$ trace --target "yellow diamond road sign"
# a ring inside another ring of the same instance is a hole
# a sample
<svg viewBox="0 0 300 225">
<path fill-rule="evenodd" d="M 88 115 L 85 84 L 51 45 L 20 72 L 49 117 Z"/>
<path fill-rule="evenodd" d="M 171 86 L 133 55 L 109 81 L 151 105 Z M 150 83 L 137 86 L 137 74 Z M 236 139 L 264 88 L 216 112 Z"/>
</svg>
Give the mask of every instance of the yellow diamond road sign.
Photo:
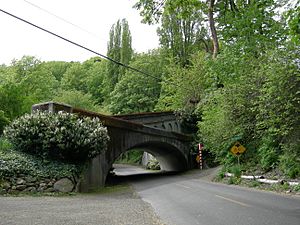
<svg viewBox="0 0 300 225">
<path fill-rule="evenodd" d="M 246 150 L 246 148 L 238 142 L 236 142 L 232 147 L 230 150 L 233 154 L 238 155 L 239 155 L 245 152 Z"/>
</svg>

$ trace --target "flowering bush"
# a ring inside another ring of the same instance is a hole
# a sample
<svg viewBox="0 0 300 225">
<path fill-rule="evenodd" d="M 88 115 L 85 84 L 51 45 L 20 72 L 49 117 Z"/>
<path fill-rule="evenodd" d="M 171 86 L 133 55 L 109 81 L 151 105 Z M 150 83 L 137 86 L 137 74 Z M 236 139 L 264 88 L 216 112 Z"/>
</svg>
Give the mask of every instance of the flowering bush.
<svg viewBox="0 0 300 225">
<path fill-rule="evenodd" d="M 94 157 L 106 149 L 109 138 L 107 134 L 107 129 L 103 127 L 99 119 L 97 118 L 81 118 L 76 115 L 62 112 L 56 114 L 45 112 L 37 112 L 33 114 L 27 114 L 17 119 L 4 129 L 4 136 L 14 145 L 16 150 L 40 156 L 43 158 L 49 158 L 63 160 L 73 162 L 82 162 Z"/>
</svg>

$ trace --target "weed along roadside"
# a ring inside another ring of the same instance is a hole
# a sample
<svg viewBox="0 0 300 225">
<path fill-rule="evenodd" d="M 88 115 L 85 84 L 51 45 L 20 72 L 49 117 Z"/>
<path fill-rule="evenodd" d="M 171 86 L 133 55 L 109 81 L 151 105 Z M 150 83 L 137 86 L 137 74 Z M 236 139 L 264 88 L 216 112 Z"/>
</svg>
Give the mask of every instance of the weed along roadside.
<svg viewBox="0 0 300 225">
<path fill-rule="evenodd" d="M 246 170 L 242 171 L 240 166 L 236 165 L 228 168 L 223 167 L 216 175 L 212 180 L 216 182 L 219 182 L 231 185 L 236 185 L 259 189 L 269 191 L 279 192 L 282 193 L 300 195 L 300 179 L 290 179 L 281 175 L 281 176 L 277 174 L 273 171 L 259 175 L 255 175 L 248 172 L 248 176 Z M 257 170 L 256 173 L 260 173 Z"/>
</svg>

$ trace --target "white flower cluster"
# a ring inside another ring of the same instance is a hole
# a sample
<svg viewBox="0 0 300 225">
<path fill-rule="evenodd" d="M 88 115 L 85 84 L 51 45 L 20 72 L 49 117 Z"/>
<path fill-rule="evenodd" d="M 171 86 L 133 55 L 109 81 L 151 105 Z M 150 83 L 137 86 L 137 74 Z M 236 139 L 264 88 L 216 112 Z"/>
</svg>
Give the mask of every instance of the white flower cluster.
<svg viewBox="0 0 300 225">
<path fill-rule="evenodd" d="M 39 155 L 43 157 L 52 157 L 60 159 L 75 161 L 80 161 L 94 157 L 99 154 L 107 148 L 107 143 L 109 139 L 106 128 L 102 126 L 101 121 L 97 118 L 80 117 L 76 115 L 63 112 L 56 114 L 39 111 L 33 114 L 27 114 L 14 121 L 4 130 L 4 134 L 15 146 L 18 150 Z"/>
</svg>

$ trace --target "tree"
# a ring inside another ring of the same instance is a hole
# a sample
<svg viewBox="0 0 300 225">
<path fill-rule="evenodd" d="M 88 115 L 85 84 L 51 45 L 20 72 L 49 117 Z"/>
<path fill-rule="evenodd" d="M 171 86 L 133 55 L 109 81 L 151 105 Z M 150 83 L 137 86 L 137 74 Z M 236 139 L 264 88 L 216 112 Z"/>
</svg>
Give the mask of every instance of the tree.
<svg viewBox="0 0 300 225">
<path fill-rule="evenodd" d="M 83 92 L 76 90 L 62 90 L 55 96 L 53 100 L 57 102 L 59 102 L 71 105 L 73 107 L 82 108 L 87 110 L 99 112 L 100 110 L 100 108 L 94 100 L 92 96 L 93 95 L 83 93 Z"/>
<path fill-rule="evenodd" d="M 149 74 L 154 76 L 149 76 L 141 74 L 131 70 L 127 70 L 125 75 L 121 79 L 117 85 L 111 95 L 111 102 L 109 106 L 110 110 L 113 114 L 117 114 L 135 112 L 148 112 L 153 111 L 159 97 L 160 91 L 160 80 L 164 72 L 164 60 L 159 56 L 158 52 L 153 52 L 136 55 L 130 64 L 130 66 L 137 68 Z M 156 78 L 152 77 L 155 76 Z"/>
<path fill-rule="evenodd" d="M 216 58 L 218 53 L 219 53 L 219 43 L 216 29 L 214 17 L 214 14 L 215 0 L 208 0 L 208 17 L 210 28 L 212 38 L 213 42 L 213 58 Z"/>
<path fill-rule="evenodd" d="M 261 0 L 255 1 L 245 1 L 241 0 L 231 1 L 226 1 L 224 0 L 219 2 L 216 6 L 219 13 L 217 18 L 218 28 L 220 30 L 219 35 L 223 45 L 231 46 L 243 53 L 252 53 L 257 57 L 269 49 L 271 49 L 275 46 L 280 46 L 286 40 L 286 32 L 284 28 L 284 23 L 277 18 L 280 18 L 278 7 L 283 6 L 275 0 L 271 0 L 265 1 Z"/>
<path fill-rule="evenodd" d="M 285 17 L 288 23 L 289 30 L 289 34 L 291 38 L 291 39 L 294 43 L 299 45 L 300 43 L 300 26 L 299 28 L 300 20 L 300 1 L 293 6 L 293 4 L 291 7 L 286 13 Z"/>
<path fill-rule="evenodd" d="M 62 88 L 66 90 L 75 90 L 80 91 L 84 93 L 86 93 L 88 92 L 87 81 L 86 83 L 87 75 L 87 69 L 79 62 L 75 62 L 77 63 L 72 63 L 72 65 L 67 69 L 62 78 L 61 83 Z"/>
<path fill-rule="evenodd" d="M 70 63 L 62 61 L 51 61 L 47 62 L 42 62 L 40 65 L 40 66 L 42 70 L 46 70 L 50 72 L 56 79 L 56 80 L 60 82 L 64 74 L 67 70 L 73 63 L 72 62 Z"/>
<path fill-rule="evenodd" d="M 14 119 L 14 118 L 23 114 L 26 112 L 30 112 L 32 105 L 38 103 L 42 101 L 47 101 L 51 100 L 55 93 L 58 87 L 58 83 L 54 76 L 49 71 L 45 70 L 40 66 L 41 62 L 34 57 L 29 56 L 25 56 L 18 60 L 14 60 L 11 66 L 6 68 L 7 69 L 2 70 L 0 77 L 5 77 L 0 84 L 0 102 L 1 108 L 9 119 Z"/>
<path fill-rule="evenodd" d="M 299 95 L 300 81 L 299 77 L 300 71 L 299 62 L 297 62 L 299 55 L 297 48 L 289 48 L 291 47 L 280 50 L 275 50 L 268 52 L 268 66 L 263 67 L 261 72 L 265 78 L 264 86 L 261 89 L 261 94 L 258 98 L 256 112 L 258 138 L 268 137 L 272 142 L 266 147 L 270 148 L 275 143 L 277 151 L 275 152 L 277 159 L 281 158 L 280 165 L 289 176 L 293 176 L 300 175 L 300 160 L 299 156 L 300 142 L 299 138 L 300 126 L 300 121 L 299 117 L 300 111 L 300 99 Z M 292 160 L 295 164 L 296 162 L 294 172 L 286 163 Z M 265 154 L 269 152 L 262 152 Z M 262 142 L 262 144 L 267 145 Z"/>
<path fill-rule="evenodd" d="M 87 68 L 86 79 L 86 81 L 88 93 L 92 95 L 93 100 L 95 100 L 98 105 L 101 105 L 108 96 L 106 95 L 105 88 L 106 83 L 105 82 L 105 78 L 107 74 L 107 60 L 102 60 L 98 57 L 94 57 L 82 63 L 84 64 L 82 65 Z"/>
<path fill-rule="evenodd" d="M 115 61 L 123 64 L 128 65 L 132 57 L 133 51 L 131 45 L 132 40 L 130 31 L 128 23 L 126 19 L 121 20 L 123 21 L 118 20 L 117 23 L 112 26 L 109 35 L 109 39 L 107 51 L 107 55 Z M 108 69 L 107 78 L 109 86 L 107 91 L 109 92 L 113 90 L 115 86 L 123 75 L 125 74 L 125 69 L 118 64 L 113 62 L 109 61 L 107 65 L 107 71 Z"/>
<path fill-rule="evenodd" d="M 161 17 L 161 26 L 158 30 L 158 34 L 160 38 L 160 45 L 175 58 L 178 63 L 183 66 L 188 66 L 191 55 L 199 50 L 204 50 L 208 52 L 211 50 L 210 43 L 204 23 L 202 8 L 205 6 L 199 1 L 194 0 L 182 1 L 145 1 L 141 0 L 134 6 L 139 9 L 144 17 L 144 22 L 153 23 L 155 19 L 157 22 Z"/>
<path fill-rule="evenodd" d="M 176 64 L 175 62 L 171 62 L 167 67 L 167 74 L 163 78 L 162 82 L 162 87 L 160 97 L 155 109 L 162 110 L 186 110 L 190 113 L 194 110 L 196 105 L 201 101 L 204 96 L 204 91 L 207 87 L 211 85 L 212 81 L 208 76 L 206 72 L 207 65 L 206 58 L 206 53 L 200 52 L 192 57 L 189 67 L 182 68 L 181 66 Z"/>
</svg>

